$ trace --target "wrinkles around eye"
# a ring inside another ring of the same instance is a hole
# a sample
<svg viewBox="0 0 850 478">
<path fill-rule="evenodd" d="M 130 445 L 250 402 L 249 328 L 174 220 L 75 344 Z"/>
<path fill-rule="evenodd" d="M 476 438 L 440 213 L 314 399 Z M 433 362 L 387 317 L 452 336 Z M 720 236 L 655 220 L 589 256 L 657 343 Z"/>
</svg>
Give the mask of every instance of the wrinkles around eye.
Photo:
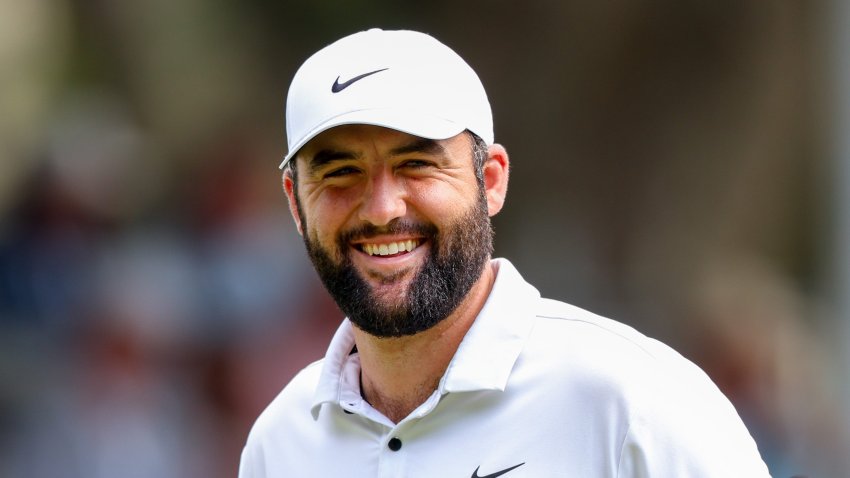
<svg viewBox="0 0 850 478">
<path fill-rule="evenodd" d="M 350 175 L 355 174 L 359 172 L 359 170 L 353 167 L 340 167 L 342 168 L 335 169 L 325 173 L 322 175 L 322 179 L 343 177 Z"/>
</svg>

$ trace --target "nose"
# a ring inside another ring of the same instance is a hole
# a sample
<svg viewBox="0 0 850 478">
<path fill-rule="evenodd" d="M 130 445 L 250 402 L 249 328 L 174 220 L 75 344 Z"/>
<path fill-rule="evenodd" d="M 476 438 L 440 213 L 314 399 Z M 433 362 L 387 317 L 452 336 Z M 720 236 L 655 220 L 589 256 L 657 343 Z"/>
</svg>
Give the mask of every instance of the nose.
<svg viewBox="0 0 850 478">
<path fill-rule="evenodd" d="M 396 218 L 403 217 L 406 213 L 405 190 L 399 179 L 394 176 L 391 171 L 382 170 L 371 177 L 367 186 L 359 213 L 359 218 L 376 226 L 384 226 Z"/>
</svg>

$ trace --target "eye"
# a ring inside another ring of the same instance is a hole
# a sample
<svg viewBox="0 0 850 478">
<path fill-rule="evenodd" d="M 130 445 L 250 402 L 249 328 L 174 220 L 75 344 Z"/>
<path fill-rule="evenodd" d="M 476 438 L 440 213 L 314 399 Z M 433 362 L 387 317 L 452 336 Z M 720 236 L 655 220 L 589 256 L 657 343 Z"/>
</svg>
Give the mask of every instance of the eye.
<svg viewBox="0 0 850 478">
<path fill-rule="evenodd" d="M 349 166 L 344 166 L 328 171 L 322 175 L 323 179 L 338 178 L 345 177 L 360 172 L 357 168 Z"/>
<path fill-rule="evenodd" d="M 401 168 L 419 169 L 429 167 L 433 165 L 433 163 L 429 161 L 418 159 L 413 159 L 405 161 L 401 164 Z"/>
</svg>

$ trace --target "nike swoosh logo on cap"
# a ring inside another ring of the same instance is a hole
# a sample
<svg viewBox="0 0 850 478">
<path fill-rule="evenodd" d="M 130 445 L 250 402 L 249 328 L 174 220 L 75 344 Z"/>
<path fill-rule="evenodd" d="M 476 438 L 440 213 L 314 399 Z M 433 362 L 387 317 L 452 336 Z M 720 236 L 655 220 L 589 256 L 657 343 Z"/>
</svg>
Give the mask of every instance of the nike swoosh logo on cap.
<svg viewBox="0 0 850 478">
<path fill-rule="evenodd" d="M 494 473 L 482 476 L 478 474 L 480 466 L 474 471 L 471 478 L 496 478 L 505 474 L 512 470 L 521 466 L 525 464 L 524 462 L 519 464 Z"/>
<path fill-rule="evenodd" d="M 387 70 L 389 68 L 383 68 L 356 76 L 342 83 L 339 83 L 339 75 L 334 82 L 331 89 L 332 93 L 339 93 L 352 84 L 364 78 L 377 73 Z"/>
</svg>

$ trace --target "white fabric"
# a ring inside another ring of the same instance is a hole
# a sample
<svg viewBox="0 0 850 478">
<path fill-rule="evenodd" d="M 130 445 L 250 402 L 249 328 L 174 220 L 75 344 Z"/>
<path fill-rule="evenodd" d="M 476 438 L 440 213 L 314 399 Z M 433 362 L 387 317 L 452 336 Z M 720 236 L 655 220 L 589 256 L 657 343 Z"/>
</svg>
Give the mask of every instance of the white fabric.
<svg viewBox="0 0 850 478">
<path fill-rule="evenodd" d="M 494 141 L 492 111 L 481 81 L 471 67 L 455 52 L 429 35 L 412 31 L 388 31 L 373 29 L 344 37 L 319 51 L 305 61 L 294 76 L 287 95 L 286 116 L 288 152 L 281 165 L 281 169 L 305 143 L 325 130 L 345 124 L 365 124 L 383 126 L 421 137 L 433 139 L 447 139 L 468 129 L 480 137 L 489 145 Z"/>
<path fill-rule="evenodd" d="M 542 299 L 507 260 L 497 258 L 498 275 L 489 299 L 461 344 L 434 394 L 399 424 L 393 424 L 361 398 L 359 387 L 359 357 L 351 353 L 354 343 L 349 321 L 344 321 L 332 341 L 326 358 L 307 367 L 290 383 L 257 420 L 242 455 L 239 478 L 305 477 L 483 477 L 523 464 L 503 474 L 504 478 L 541 477 L 601 478 L 769 477 L 755 444 L 730 403 L 702 371 L 664 344 L 646 337 L 627 326 L 557 301 Z M 392 451 L 387 445 L 394 436 L 403 441 L 399 451 Z"/>
</svg>

